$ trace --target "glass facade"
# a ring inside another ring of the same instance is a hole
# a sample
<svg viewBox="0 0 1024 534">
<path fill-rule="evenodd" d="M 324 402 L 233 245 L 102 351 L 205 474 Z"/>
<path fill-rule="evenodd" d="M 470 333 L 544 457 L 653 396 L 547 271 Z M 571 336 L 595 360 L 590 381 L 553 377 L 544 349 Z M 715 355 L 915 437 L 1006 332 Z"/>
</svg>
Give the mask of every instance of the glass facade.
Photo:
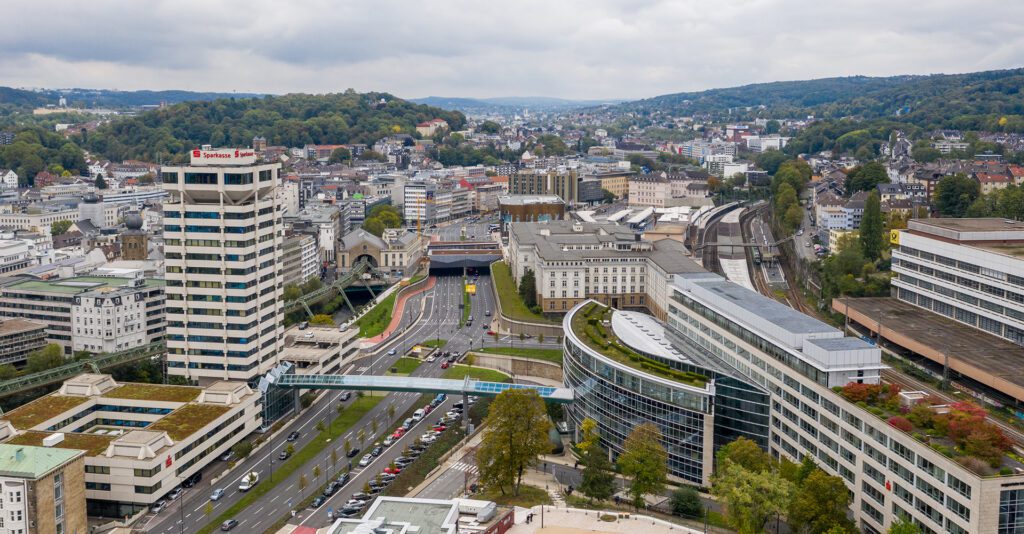
<svg viewBox="0 0 1024 534">
<path fill-rule="evenodd" d="M 998 530 L 998 534 L 1020 534 L 1024 533 L 1024 489 L 1001 490 L 1000 496 Z"/>
</svg>

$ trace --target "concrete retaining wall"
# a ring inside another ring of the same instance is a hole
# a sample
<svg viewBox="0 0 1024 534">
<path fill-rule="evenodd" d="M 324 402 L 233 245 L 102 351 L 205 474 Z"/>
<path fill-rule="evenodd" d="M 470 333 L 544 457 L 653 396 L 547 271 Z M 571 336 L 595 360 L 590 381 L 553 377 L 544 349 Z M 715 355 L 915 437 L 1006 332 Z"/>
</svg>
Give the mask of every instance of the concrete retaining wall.
<svg viewBox="0 0 1024 534">
<path fill-rule="evenodd" d="M 563 334 L 561 324 L 550 324 L 522 321 L 510 318 L 504 314 L 496 285 L 492 280 L 491 288 L 495 303 L 496 308 L 493 320 L 497 326 L 497 331 L 511 333 L 517 335 L 521 333 L 536 336 L 542 334 L 547 337 L 554 338 Z"/>
<path fill-rule="evenodd" d="M 546 361 L 513 356 L 476 352 L 472 352 L 475 358 L 475 366 L 498 370 L 514 376 L 533 376 L 562 382 L 563 378 L 561 366 L 555 363 Z"/>
</svg>

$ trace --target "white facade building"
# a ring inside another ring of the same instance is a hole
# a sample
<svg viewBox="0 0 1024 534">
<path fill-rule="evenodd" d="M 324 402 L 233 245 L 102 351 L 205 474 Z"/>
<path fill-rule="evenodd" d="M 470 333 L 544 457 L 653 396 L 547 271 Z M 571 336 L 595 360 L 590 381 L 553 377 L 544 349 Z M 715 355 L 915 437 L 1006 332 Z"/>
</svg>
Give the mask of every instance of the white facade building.
<svg viewBox="0 0 1024 534">
<path fill-rule="evenodd" d="M 218 380 L 250 380 L 265 373 L 278 363 L 283 340 L 282 312 L 281 257 L 284 228 L 280 198 L 277 193 L 280 163 L 257 164 L 252 150 L 195 150 L 191 166 L 164 167 L 161 174 L 164 187 L 172 197 L 164 206 L 164 232 L 168 311 L 167 345 L 168 372 L 205 384 Z"/>
<path fill-rule="evenodd" d="M 141 284 L 144 280 L 138 279 L 139 287 L 124 287 L 106 291 L 96 291 L 83 293 L 77 296 L 71 309 L 72 332 L 72 351 L 87 351 L 93 353 L 111 353 L 145 345 L 147 341 L 147 314 L 145 292 L 140 290 Z"/>
</svg>

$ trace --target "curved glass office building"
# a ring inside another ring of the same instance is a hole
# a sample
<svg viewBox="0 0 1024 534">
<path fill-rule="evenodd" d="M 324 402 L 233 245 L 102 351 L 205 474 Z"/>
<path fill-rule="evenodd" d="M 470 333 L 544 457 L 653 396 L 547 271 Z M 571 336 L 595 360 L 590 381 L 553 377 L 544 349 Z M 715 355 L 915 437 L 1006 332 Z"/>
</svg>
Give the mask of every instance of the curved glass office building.
<svg viewBox="0 0 1024 534">
<path fill-rule="evenodd" d="M 564 318 L 564 384 L 574 389 L 576 399 L 567 412 L 578 429 L 586 416 L 598 421 L 602 444 L 615 459 L 621 452 L 623 443 L 635 427 L 646 422 L 654 423 L 661 430 L 668 455 L 671 476 L 691 483 L 708 486 L 713 469 L 713 456 L 716 448 L 742 435 L 766 446 L 768 438 L 768 393 L 716 366 L 702 354 L 699 346 L 690 345 L 666 331 L 662 323 L 646 314 L 611 309 L 593 300 L 574 307 Z"/>
</svg>

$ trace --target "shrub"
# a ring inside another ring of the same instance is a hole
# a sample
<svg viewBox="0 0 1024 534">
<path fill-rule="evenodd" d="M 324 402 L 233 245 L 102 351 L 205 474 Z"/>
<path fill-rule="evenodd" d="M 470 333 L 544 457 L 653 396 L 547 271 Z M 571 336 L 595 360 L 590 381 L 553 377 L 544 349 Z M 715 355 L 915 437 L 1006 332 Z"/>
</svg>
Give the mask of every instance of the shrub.
<svg viewBox="0 0 1024 534">
<path fill-rule="evenodd" d="M 888 419 L 888 424 L 893 427 L 903 431 L 908 432 L 912 430 L 913 426 L 911 422 L 907 419 L 901 416 L 893 416 Z"/>
<path fill-rule="evenodd" d="M 983 476 L 989 476 L 995 472 L 987 462 L 973 456 L 963 456 L 956 459 L 956 461 L 969 470 L 977 473 Z"/>
<path fill-rule="evenodd" d="M 1001 476 L 1010 476 L 1014 474 L 1013 470 L 1007 467 L 1002 467 L 999 472 Z"/>
</svg>

